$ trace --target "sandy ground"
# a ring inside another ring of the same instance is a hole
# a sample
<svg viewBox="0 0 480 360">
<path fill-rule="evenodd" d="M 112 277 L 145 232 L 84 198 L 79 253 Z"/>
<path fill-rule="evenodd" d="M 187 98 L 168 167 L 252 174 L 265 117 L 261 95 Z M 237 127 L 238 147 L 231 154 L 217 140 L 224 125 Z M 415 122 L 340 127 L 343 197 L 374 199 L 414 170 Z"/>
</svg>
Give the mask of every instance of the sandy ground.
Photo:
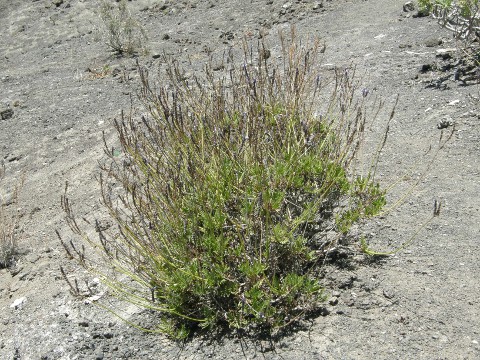
<svg viewBox="0 0 480 360">
<path fill-rule="evenodd" d="M 137 103 L 135 94 L 140 84 L 134 59 L 113 57 L 102 38 L 97 2 L 84 0 L 49 1 L 0 0 L 0 110 L 13 109 L 13 115 L 0 120 L 0 158 L 5 161 L 7 174 L 0 191 L 6 199 L 24 174 L 26 180 L 19 202 L 7 208 L 21 215 L 18 234 L 20 253 L 13 268 L 0 270 L 0 359 L 235 359 L 239 358 L 298 359 L 480 359 L 479 223 L 480 207 L 477 195 L 480 191 L 478 85 L 439 79 L 447 74 L 440 69 L 450 63 L 435 56 L 438 49 L 455 47 L 451 35 L 429 18 L 415 18 L 403 9 L 403 1 L 393 0 L 280 1 L 276 0 L 160 1 L 136 0 L 128 4 L 147 32 L 150 53 L 138 59 L 155 74 L 162 64 L 156 54 L 168 53 L 187 65 L 190 58 L 197 66 L 206 56 L 207 50 L 220 55 L 229 46 L 238 45 L 246 34 L 258 34 L 259 29 L 268 29 L 267 41 L 275 45 L 277 31 L 295 25 L 300 37 L 321 36 L 328 47 L 321 65 L 327 71 L 337 66 L 354 65 L 371 95 L 385 100 L 385 108 L 372 131 L 373 135 L 383 128 L 398 94 L 400 98 L 380 165 L 381 181 L 387 185 L 404 178 L 392 192 L 391 203 L 423 170 L 414 166 L 428 163 L 427 149 L 438 145 L 440 122 L 455 124 L 455 132 L 405 205 L 371 223 L 371 246 L 386 250 L 404 242 L 430 217 L 435 199 L 443 201 L 442 214 L 426 227 L 406 250 L 379 262 L 361 263 L 350 269 L 331 268 L 324 282 L 339 300 L 327 306 L 329 314 L 305 321 L 305 326 L 275 341 L 226 337 L 214 340 L 197 337 L 180 345 L 160 335 L 141 333 L 98 307 L 73 297 L 58 268 L 63 264 L 69 275 L 92 281 L 92 275 L 82 273 L 74 263 L 68 261 L 54 231 L 71 236 L 59 203 L 66 181 L 70 184 L 70 194 L 78 216 L 103 218 L 96 175 L 103 155 L 102 131 L 113 144 L 115 135 L 111 120 Z M 106 295 L 100 300 L 124 311 L 131 321 L 154 322 L 153 314 L 138 312 Z M 107 65 L 113 72 L 103 76 L 93 76 Z"/>
</svg>

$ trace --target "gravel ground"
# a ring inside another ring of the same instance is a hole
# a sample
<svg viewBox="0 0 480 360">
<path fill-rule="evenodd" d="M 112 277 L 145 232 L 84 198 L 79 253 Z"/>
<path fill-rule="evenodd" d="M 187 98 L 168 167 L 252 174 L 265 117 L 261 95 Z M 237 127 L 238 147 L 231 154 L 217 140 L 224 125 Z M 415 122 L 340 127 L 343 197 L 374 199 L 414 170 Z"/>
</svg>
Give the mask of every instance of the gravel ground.
<svg viewBox="0 0 480 360">
<path fill-rule="evenodd" d="M 392 203 L 408 183 L 422 172 L 414 166 L 428 163 L 425 151 L 439 142 L 440 127 L 455 128 L 454 134 L 405 204 L 368 225 L 372 247 L 385 250 L 405 242 L 431 214 L 435 198 L 443 202 L 442 215 L 426 226 L 406 250 L 377 262 L 368 261 L 359 253 L 353 256 L 349 267 L 328 266 L 324 282 L 332 297 L 318 316 L 304 321 L 294 330 L 275 339 L 250 339 L 231 335 L 200 337 L 179 344 L 160 335 L 140 332 L 93 303 L 73 297 L 58 268 L 61 264 L 70 276 L 86 280 L 103 295 L 99 301 L 119 310 L 130 322 L 154 325 L 155 315 L 115 301 L 95 280 L 67 259 L 54 230 L 71 237 L 59 203 L 66 182 L 78 216 L 105 218 L 99 202 L 98 163 L 103 157 L 102 131 L 110 143 L 116 140 L 111 120 L 137 103 L 135 95 L 140 85 L 134 59 L 114 57 L 103 41 L 97 1 L 79 0 L 0 0 L 0 158 L 5 161 L 7 174 L 0 192 L 7 199 L 13 186 L 25 175 L 26 182 L 18 202 L 6 207 L 20 215 L 18 235 L 20 251 L 15 266 L 0 271 L 0 359 L 254 359 L 480 359 L 479 223 L 479 89 L 475 81 L 454 81 L 450 56 L 437 57 L 438 50 L 456 47 L 450 34 L 437 26 L 434 20 L 404 11 L 402 0 L 352 0 L 320 1 L 238 0 L 128 1 L 128 6 L 147 32 L 149 53 L 137 59 L 154 74 L 162 67 L 160 53 L 174 56 L 189 69 L 199 68 L 209 53 L 219 57 L 229 46 L 239 45 L 245 36 L 254 39 L 263 28 L 268 43 L 275 45 L 278 30 L 295 25 L 299 37 L 320 36 L 328 46 L 320 65 L 325 71 L 344 66 L 354 66 L 371 96 L 384 100 L 384 110 L 372 128 L 372 134 L 380 134 L 398 95 L 400 99 L 378 170 L 385 185 L 402 178 L 389 199 Z"/>
</svg>

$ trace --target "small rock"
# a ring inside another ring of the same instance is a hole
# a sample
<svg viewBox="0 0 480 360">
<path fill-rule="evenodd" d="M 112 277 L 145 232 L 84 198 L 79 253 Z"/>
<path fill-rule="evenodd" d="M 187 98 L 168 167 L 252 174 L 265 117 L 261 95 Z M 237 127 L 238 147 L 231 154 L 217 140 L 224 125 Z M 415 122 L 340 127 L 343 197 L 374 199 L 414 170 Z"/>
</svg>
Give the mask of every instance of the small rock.
<svg viewBox="0 0 480 360">
<path fill-rule="evenodd" d="M 388 299 L 392 299 L 395 295 L 392 290 L 384 289 L 383 292 L 384 297 Z"/>
<path fill-rule="evenodd" d="M 85 320 L 81 321 L 79 321 L 78 325 L 82 327 L 89 327 L 89 322 Z"/>
<path fill-rule="evenodd" d="M 21 308 L 26 301 L 27 300 L 26 297 L 22 297 L 20 298 L 15 300 L 10 306 L 10 308 L 17 309 Z"/>
<path fill-rule="evenodd" d="M 54 5 L 57 7 L 58 7 L 63 4 L 63 0 L 53 0 L 52 3 Z"/>
<path fill-rule="evenodd" d="M 417 18 L 430 16 L 429 15 L 429 11 L 426 9 L 419 9 L 416 14 L 413 15 L 413 18 Z"/>
<path fill-rule="evenodd" d="M 443 41 L 440 39 L 436 38 L 432 38 L 425 41 L 425 46 L 428 47 L 435 47 L 442 44 Z"/>
<path fill-rule="evenodd" d="M 261 51 L 260 54 L 263 60 L 264 59 L 269 59 L 271 55 L 271 51 L 269 49 L 265 49 Z"/>
<path fill-rule="evenodd" d="M 292 7 L 292 2 L 289 2 L 285 3 L 282 7 L 285 9 L 290 9 L 288 8 Z"/>
<path fill-rule="evenodd" d="M 20 273 L 18 277 L 20 281 L 23 281 L 27 280 L 27 276 L 30 274 L 27 272 L 23 272 L 25 273 Z"/>
<path fill-rule="evenodd" d="M 437 124 L 437 128 L 440 130 L 445 129 L 451 126 L 453 126 L 453 122 L 447 119 L 443 119 Z"/>
<path fill-rule="evenodd" d="M 157 53 L 153 54 L 152 57 L 153 59 L 157 59 L 161 57 L 161 54 Z"/>
<path fill-rule="evenodd" d="M 226 32 L 222 32 L 222 35 L 221 33 L 220 38 L 222 38 L 226 40 L 232 41 L 235 37 L 234 33 L 232 31 L 228 31 Z"/>
<path fill-rule="evenodd" d="M 431 64 L 423 64 L 422 66 L 421 64 L 420 71 L 421 73 L 425 73 L 431 71 L 432 71 L 433 67 L 433 65 Z"/>
<path fill-rule="evenodd" d="M 10 272 L 12 277 L 14 277 L 19 274 L 19 273 L 23 271 L 23 266 L 16 266 L 12 268 L 11 267 Z"/>
<path fill-rule="evenodd" d="M 166 35 L 165 33 L 162 37 L 162 40 L 169 40 L 170 39 L 170 35 L 166 33 Z"/>
<path fill-rule="evenodd" d="M 320 309 L 320 315 L 322 316 L 326 316 L 330 314 L 331 313 L 331 309 L 327 307 L 324 307 Z"/>
<path fill-rule="evenodd" d="M 111 73 L 112 77 L 116 77 L 120 75 L 122 72 L 122 70 L 120 68 L 116 67 L 114 68 L 113 69 Z M 102 122 L 101 124 L 99 120 L 99 125 L 101 125 L 104 123 Z"/>
<path fill-rule="evenodd" d="M 339 281 L 338 288 L 343 289 L 349 288 L 353 286 L 353 284 L 357 279 L 358 278 L 354 275 L 351 275 L 351 276 L 344 278 Z"/>
<path fill-rule="evenodd" d="M 224 69 L 225 67 L 223 63 L 220 63 L 213 65 L 212 69 L 215 71 L 219 71 Z"/>
<path fill-rule="evenodd" d="M 333 306 L 337 305 L 339 300 L 338 299 L 337 297 L 333 297 L 329 299 L 329 304 Z"/>
<path fill-rule="evenodd" d="M 454 73 L 454 79 L 455 81 L 459 81 L 460 79 L 460 75 L 461 77 L 462 71 L 460 69 L 456 69 Z"/>
<path fill-rule="evenodd" d="M 356 298 L 352 297 L 350 298 L 349 298 L 345 300 L 345 304 L 350 307 L 351 307 L 355 305 L 355 299 Z"/>
<path fill-rule="evenodd" d="M 372 302 L 368 299 L 364 299 L 361 303 L 361 308 L 362 308 L 366 309 L 370 307 L 371 303 Z"/>
<path fill-rule="evenodd" d="M 104 294 L 104 292 L 98 292 L 100 293 L 91 296 L 85 299 L 85 304 L 90 304 L 90 303 L 98 301 Z"/>
<path fill-rule="evenodd" d="M 455 48 L 442 48 L 444 49 L 440 49 L 436 50 L 436 56 L 441 58 L 444 60 L 446 60 L 452 58 L 453 54 L 455 54 L 456 50 Z"/>
<path fill-rule="evenodd" d="M 403 11 L 406 12 L 410 12 L 415 10 L 415 6 L 412 1 L 410 1 L 406 2 L 403 6 Z"/>
<path fill-rule="evenodd" d="M 12 117 L 14 113 L 13 109 L 7 108 L 0 108 L 0 114 L 1 120 L 6 120 Z"/>
<path fill-rule="evenodd" d="M 9 162 L 13 162 L 21 160 L 23 156 L 21 155 L 15 155 L 11 154 L 7 156 L 6 160 Z"/>
<path fill-rule="evenodd" d="M 2 201 L 4 206 L 8 206 L 13 204 L 15 202 L 15 198 L 14 194 L 10 193 L 7 193 L 0 201 Z M 16 275 L 11 275 L 14 276 Z"/>
<path fill-rule="evenodd" d="M 323 3 L 317 2 L 315 2 L 312 8 L 313 10 L 317 10 L 321 8 L 323 8 Z"/>
</svg>

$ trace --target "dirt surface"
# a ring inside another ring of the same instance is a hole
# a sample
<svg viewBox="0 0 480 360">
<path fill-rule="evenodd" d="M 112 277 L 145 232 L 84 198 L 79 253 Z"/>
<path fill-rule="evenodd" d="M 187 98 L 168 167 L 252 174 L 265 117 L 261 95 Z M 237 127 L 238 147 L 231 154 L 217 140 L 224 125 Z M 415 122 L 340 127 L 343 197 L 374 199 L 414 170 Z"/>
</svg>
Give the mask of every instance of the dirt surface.
<svg viewBox="0 0 480 360">
<path fill-rule="evenodd" d="M 128 320 L 144 324 L 155 321 L 151 313 L 139 312 L 110 298 L 89 274 L 84 274 L 67 259 L 54 230 L 67 238 L 71 235 L 60 207 L 60 198 L 67 180 L 78 217 L 104 217 L 99 201 L 97 162 L 103 158 L 102 131 L 113 144 L 115 135 L 111 120 L 135 103 L 139 82 L 134 59 L 113 57 L 102 39 L 97 1 L 81 0 L 0 0 L 0 112 L 0 159 L 4 159 L 7 173 L 0 192 L 6 198 L 25 173 L 26 181 L 19 202 L 8 207 L 20 214 L 19 246 L 21 251 L 13 268 L 0 270 L 0 359 L 254 359 L 480 359 L 479 252 L 480 185 L 478 85 L 453 80 L 452 59 L 436 57 L 436 50 L 455 47 L 451 34 L 439 28 L 432 19 L 403 11 L 403 0 L 349 0 L 321 1 L 237 0 L 130 1 L 129 7 L 148 33 L 150 54 L 138 59 L 154 73 L 163 66 L 158 55 L 164 52 L 196 67 L 206 59 L 208 51 L 220 56 L 228 46 L 239 45 L 244 36 L 254 39 L 262 28 L 267 30 L 266 40 L 275 47 L 278 31 L 294 24 L 300 37 L 320 36 L 328 45 L 320 67 L 326 70 L 354 64 L 372 98 L 379 97 L 385 101 L 384 111 L 371 129 L 374 134 L 383 129 L 398 93 L 399 101 L 379 168 L 383 184 L 400 183 L 392 191 L 391 204 L 421 172 L 429 146 L 437 147 L 442 126 L 446 134 L 455 125 L 455 134 L 403 206 L 371 223 L 370 239 L 372 248 L 385 250 L 402 244 L 430 217 L 435 199 L 443 201 L 441 216 L 427 226 L 405 251 L 377 262 L 368 262 L 358 254 L 349 268 L 329 267 L 324 283 L 332 296 L 320 315 L 304 322 L 299 328 L 278 339 L 247 339 L 228 336 L 215 340 L 196 337 L 180 345 L 157 334 L 142 333 L 101 308 L 72 296 L 58 268 L 62 263 L 69 276 L 85 279 L 103 295 L 99 301 L 121 309 Z"/>
</svg>

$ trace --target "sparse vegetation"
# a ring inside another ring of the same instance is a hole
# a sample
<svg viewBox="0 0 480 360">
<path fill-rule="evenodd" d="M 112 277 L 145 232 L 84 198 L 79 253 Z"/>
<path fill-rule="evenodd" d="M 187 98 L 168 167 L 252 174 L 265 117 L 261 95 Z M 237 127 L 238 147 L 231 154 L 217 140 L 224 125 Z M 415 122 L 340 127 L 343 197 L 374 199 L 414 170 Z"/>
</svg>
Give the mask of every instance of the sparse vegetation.
<svg viewBox="0 0 480 360">
<path fill-rule="evenodd" d="M 98 79 L 102 79 L 110 75 L 111 75 L 112 71 L 109 65 L 105 63 L 101 68 L 97 68 L 93 67 L 86 69 L 89 73 L 88 78 L 93 80 Z"/>
<path fill-rule="evenodd" d="M 359 150 L 362 146 L 367 118 L 366 102 L 368 91 L 359 89 L 354 79 L 354 69 L 337 69 L 332 76 L 319 73 L 316 66 L 322 47 L 319 41 L 301 47 L 292 33 L 291 42 L 281 36 L 281 63 L 277 66 L 263 42 L 255 50 L 245 42 L 241 64 L 234 49 L 226 56 L 223 74 L 219 75 L 208 65 L 204 74 L 188 78 L 175 61 L 169 60 L 167 85 L 152 89 L 147 72 L 141 68 L 142 87 L 140 96 L 148 113 L 141 116 L 125 115 L 115 122 L 121 145 L 120 149 L 105 147 L 109 160 L 102 167 L 101 183 L 103 202 L 117 226 L 105 232 L 98 221 L 95 227 L 100 239 L 93 239 L 79 226 L 68 198 L 63 196 L 62 203 L 71 229 L 85 241 L 62 241 L 69 255 L 101 279 L 120 299 L 161 313 L 163 321 L 159 329 L 175 337 L 186 337 L 193 329 L 225 325 L 231 329 L 254 330 L 283 328 L 309 312 L 316 310 L 325 298 L 318 276 L 319 269 L 334 246 L 351 240 L 352 226 L 378 213 L 385 204 L 385 192 L 375 180 L 376 156 L 364 174 L 359 173 L 355 166 Z M 83 249 L 86 241 L 102 257 L 103 262 Z"/>
<path fill-rule="evenodd" d="M 122 0 L 118 2 L 114 2 L 103 0 L 100 7 L 100 15 L 105 27 L 106 39 L 106 43 L 113 52 L 120 56 L 124 55 L 131 56 L 140 53 L 146 53 L 147 49 L 146 45 L 147 37 L 146 33 L 142 26 L 136 21 L 128 9 L 127 0 Z"/>
<path fill-rule="evenodd" d="M 15 235 L 15 228 L 17 224 L 17 219 L 15 215 L 8 212 L 6 208 L 7 206 L 6 200 L 0 196 L 0 269 L 8 267 L 13 264 L 18 250 Z M 0 164 L 0 181 L 2 180 L 5 174 L 5 169 L 3 164 Z M 15 202 L 17 197 L 17 190 L 15 190 L 12 199 L 9 203 Z"/>
<path fill-rule="evenodd" d="M 455 71 L 454 77 L 455 81 L 461 81 L 466 85 L 473 82 L 478 84 L 479 78 L 480 53 L 478 44 L 480 40 L 480 5 L 478 0 L 419 0 L 419 7 L 430 13 L 442 27 L 446 28 L 452 32 L 456 41 L 456 61 L 454 65 Z"/>
<path fill-rule="evenodd" d="M 467 43 L 471 43 L 479 38 L 480 34 L 480 9 L 478 0 L 419 0 L 419 4 L 421 8 L 428 10 L 440 25 L 452 31 L 456 39 L 461 40 Z"/>
</svg>

